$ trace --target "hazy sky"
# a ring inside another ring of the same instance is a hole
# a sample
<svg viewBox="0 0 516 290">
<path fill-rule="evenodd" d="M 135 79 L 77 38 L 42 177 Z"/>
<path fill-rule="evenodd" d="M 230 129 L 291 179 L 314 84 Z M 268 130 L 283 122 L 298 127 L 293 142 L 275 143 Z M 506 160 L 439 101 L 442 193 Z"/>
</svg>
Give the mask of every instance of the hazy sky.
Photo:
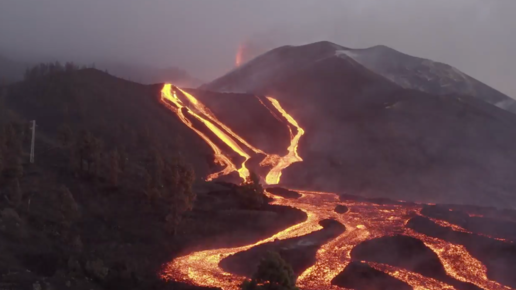
<svg viewBox="0 0 516 290">
<path fill-rule="evenodd" d="M 329 40 L 348 47 L 357 48 L 383 44 L 406 53 L 450 64 L 511 96 L 516 97 L 516 0 L 284 0 L 105 0 L 0 0 L 0 53 L 21 57 L 48 58 L 98 63 L 104 59 L 165 66 L 176 66 L 186 69 L 193 75 L 208 81 L 228 71 L 234 66 L 235 53 L 240 41 L 253 41 L 261 52 L 284 44 L 302 44 L 320 40 Z"/>
</svg>

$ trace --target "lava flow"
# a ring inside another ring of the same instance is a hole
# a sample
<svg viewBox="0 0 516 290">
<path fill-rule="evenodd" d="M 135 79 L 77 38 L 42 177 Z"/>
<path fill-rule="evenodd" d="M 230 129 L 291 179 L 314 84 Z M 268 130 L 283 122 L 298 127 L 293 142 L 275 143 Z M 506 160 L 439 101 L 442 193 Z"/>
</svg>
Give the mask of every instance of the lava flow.
<svg viewBox="0 0 516 290">
<path fill-rule="evenodd" d="M 351 260 L 351 250 L 358 244 L 364 241 L 376 238 L 400 234 L 416 238 L 424 242 L 430 249 L 436 253 L 449 276 L 457 280 L 471 283 L 483 289 L 512 289 L 488 279 L 486 267 L 479 261 L 470 255 L 464 247 L 418 233 L 405 227 L 408 220 L 420 212 L 422 205 L 380 205 L 364 202 L 345 202 L 339 201 L 338 195 L 330 193 L 300 191 L 301 197 L 295 200 L 268 195 L 274 199 L 273 204 L 294 207 L 303 211 L 307 214 L 307 219 L 303 222 L 286 229 L 268 238 L 253 244 L 240 247 L 226 248 L 194 252 L 190 254 L 177 258 L 170 262 L 162 273 L 162 277 L 201 286 L 219 287 L 223 289 L 237 289 L 245 278 L 231 273 L 224 272 L 219 266 L 220 261 L 228 256 L 277 239 L 281 240 L 302 236 L 321 229 L 319 221 L 330 218 L 338 221 L 346 226 L 346 231 L 336 238 L 321 246 L 316 255 L 316 262 L 298 277 L 297 285 L 303 289 L 334 289 L 339 288 L 331 284 L 331 280 L 345 268 Z M 372 267 L 405 282 L 417 290 L 430 289 L 434 290 L 443 289 L 456 289 L 452 286 L 429 277 L 390 265 L 370 262 L 364 262 Z M 348 206 L 349 210 L 346 214 L 339 214 L 334 211 L 337 204 Z"/>
<path fill-rule="evenodd" d="M 161 102 L 178 116 L 181 121 L 200 136 L 212 149 L 214 153 L 216 163 L 225 167 L 222 171 L 211 174 L 207 177 L 208 181 L 212 180 L 221 176 L 237 171 L 240 177 L 245 181 L 249 175 L 249 171 L 246 167 L 246 162 L 252 157 L 241 147 L 243 146 L 256 154 L 260 154 L 265 155 L 264 159 L 260 162 L 260 166 L 271 166 L 272 168 L 265 178 L 266 184 L 278 184 L 282 171 L 292 163 L 302 161 L 297 152 L 298 143 L 304 131 L 298 124 L 294 118 L 285 111 L 277 100 L 271 97 L 266 97 L 272 105 L 286 120 L 291 125 L 297 127 L 297 134 L 293 136 L 290 126 L 288 127 L 291 133 L 291 145 L 287 148 L 288 154 L 282 157 L 274 154 L 268 154 L 250 144 L 223 123 L 217 119 L 215 115 L 203 104 L 191 94 L 177 87 L 170 84 L 165 84 L 161 92 Z M 183 109 L 200 121 L 224 143 L 237 154 L 244 158 L 240 168 L 237 169 L 235 165 L 211 139 L 201 131 L 195 128 L 190 120 L 183 114 Z M 178 97 L 175 88 L 188 99 L 188 105 Z"/>
<path fill-rule="evenodd" d="M 291 143 L 287 150 L 288 150 L 288 154 L 283 157 L 279 157 L 275 162 L 276 162 L 275 166 L 270 171 L 267 175 L 265 180 L 267 184 L 277 184 L 279 183 L 282 171 L 293 163 L 302 161 L 302 158 L 298 156 L 297 150 L 300 138 L 304 135 L 304 130 L 298 125 L 297 121 L 282 108 L 279 102 L 275 99 L 271 97 L 266 97 L 272 104 L 281 114 L 287 121 L 290 124 L 296 128 L 297 132 L 294 137 L 291 129 L 289 125 L 289 129 L 291 136 Z M 267 163 L 262 161 L 262 164 Z"/>
<path fill-rule="evenodd" d="M 167 265 L 161 274 L 164 279 L 170 279 L 201 286 L 218 287 L 225 289 L 238 289 L 245 277 L 226 272 L 218 266 L 220 261 L 231 255 L 265 243 L 307 235 L 322 228 L 319 224 L 320 220 L 333 219 L 346 226 L 344 233 L 322 245 L 317 252 L 315 263 L 298 276 L 297 285 L 303 289 L 334 289 L 339 287 L 331 285 L 331 280 L 343 270 L 351 261 L 351 251 L 357 245 L 365 241 L 386 236 L 403 235 L 418 239 L 436 254 L 448 276 L 458 281 L 467 282 L 484 289 L 512 289 L 488 278 L 486 266 L 470 254 L 465 247 L 419 233 L 405 226 L 413 216 L 421 215 L 422 205 L 410 204 L 380 205 L 367 202 L 347 201 L 340 201 L 338 194 L 319 192 L 299 191 L 302 197 L 296 199 L 286 199 L 265 193 L 273 199 L 272 204 L 294 207 L 306 213 L 307 219 L 270 237 L 246 246 L 199 251 L 176 258 Z M 250 175 L 245 165 L 253 153 L 265 156 L 260 165 L 273 167 L 265 178 L 266 184 L 278 184 L 282 170 L 294 162 L 303 161 L 297 152 L 299 140 L 305 132 L 294 118 L 284 110 L 278 101 L 270 96 L 266 98 L 273 107 L 268 107 L 260 100 L 275 117 L 281 119 L 273 110 L 277 111 L 286 121 L 289 129 L 291 142 L 286 155 L 282 157 L 274 154 L 268 154 L 250 144 L 217 119 L 211 111 L 191 94 L 167 83 L 162 89 L 161 100 L 163 104 L 177 115 L 180 120 L 202 138 L 213 150 L 216 162 L 225 167 L 221 171 L 208 175 L 209 180 L 237 171 L 244 180 Z M 407 283 L 416 290 L 431 289 L 456 289 L 451 285 L 423 275 L 390 265 L 370 262 L 365 262 L 371 267 Z M 210 131 L 233 151 L 245 159 L 238 169 L 231 159 L 205 134 L 200 130 L 185 116 L 185 112 L 202 123 Z M 430 219 L 434 223 L 458 232 L 469 233 L 469 231 L 445 221 Z M 344 214 L 335 213 L 336 205 L 346 206 L 349 210 Z M 188 104 L 178 97 L 176 89 L 188 100 Z"/>
</svg>

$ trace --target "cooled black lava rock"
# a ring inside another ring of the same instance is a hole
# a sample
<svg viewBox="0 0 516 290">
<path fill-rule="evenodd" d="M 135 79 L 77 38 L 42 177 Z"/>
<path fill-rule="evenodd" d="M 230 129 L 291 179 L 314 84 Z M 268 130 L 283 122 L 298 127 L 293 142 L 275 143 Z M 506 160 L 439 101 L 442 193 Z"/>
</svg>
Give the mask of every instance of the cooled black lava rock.
<svg viewBox="0 0 516 290">
<path fill-rule="evenodd" d="M 493 237 L 513 240 L 516 241 L 516 223 L 509 221 L 486 217 L 471 217 L 465 212 L 459 209 L 450 210 L 450 208 L 443 206 L 425 206 L 421 212 L 424 215 L 433 218 L 444 220 L 462 227 L 475 233 L 482 233 Z M 478 207 L 477 211 L 482 211 L 482 209 Z"/>
<path fill-rule="evenodd" d="M 360 290 L 412 290 L 413 288 L 409 285 L 385 273 L 375 269 L 364 263 L 353 261 L 340 273 L 331 281 L 331 284 L 351 289 Z"/>
<path fill-rule="evenodd" d="M 404 205 L 415 204 L 411 202 L 398 201 L 387 198 L 380 197 L 376 198 L 370 198 L 347 194 L 341 194 L 340 196 L 340 200 L 345 201 L 370 202 L 368 203 L 371 203 L 381 205 Z"/>
<path fill-rule="evenodd" d="M 407 227 L 423 234 L 441 239 L 451 243 L 463 245 L 470 254 L 482 262 L 486 266 L 488 278 L 511 287 L 516 287 L 516 276 L 513 274 L 516 273 L 516 245 L 510 243 L 497 240 L 483 236 L 454 231 L 450 228 L 439 226 L 432 221 L 424 217 L 416 216 L 407 223 Z"/>
<path fill-rule="evenodd" d="M 343 205 L 337 205 L 334 210 L 337 213 L 343 214 L 347 212 L 349 210 L 348 207 L 347 207 Z"/>
<path fill-rule="evenodd" d="M 357 260 L 362 260 L 386 264 L 406 269 L 443 282 L 451 285 L 460 290 L 473 289 L 481 289 L 472 284 L 459 281 L 447 275 L 447 274 L 437 255 L 420 240 L 412 237 L 401 235 L 391 236 L 378 238 L 363 242 L 356 246 L 351 252 L 352 259 Z"/>
<path fill-rule="evenodd" d="M 271 187 L 266 189 L 269 193 L 286 198 L 295 199 L 301 197 L 301 194 L 297 193 L 299 192 L 294 191 L 279 187 Z"/>
</svg>

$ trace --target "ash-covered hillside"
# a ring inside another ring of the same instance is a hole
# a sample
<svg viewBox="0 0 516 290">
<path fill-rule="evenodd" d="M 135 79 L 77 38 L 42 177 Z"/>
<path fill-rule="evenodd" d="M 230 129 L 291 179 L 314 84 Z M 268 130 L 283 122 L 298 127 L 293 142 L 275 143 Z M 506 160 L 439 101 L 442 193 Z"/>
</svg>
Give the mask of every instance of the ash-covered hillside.
<svg viewBox="0 0 516 290">
<path fill-rule="evenodd" d="M 507 206 L 515 206 L 513 190 L 516 186 L 516 154 L 512 149 L 516 141 L 516 116 L 485 101 L 481 97 L 468 95 L 459 90 L 446 95 L 434 94 L 405 88 L 361 64 L 344 52 L 342 47 L 329 42 L 319 42 L 307 45 L 280 47 L 258 57 L 216 80 L 202 87 L 203 89 L 230 92 L 244 92 L 275 96 L 306 131 L 297 150 L 304 161 L 292 165 L 285 171 L 281 181 L 290 186 L 351 193 L 370 196 L 388 196 L 394 198 L 434 202 L 444 202 Z"/>
<path fill-rule="evenodd" d="M 475 79 L 454 67 L 446 64 L 405 54 L 385 46 L 376 46 L 364 49 L 350 49 L 342 47 L 339 52 L 352 58 L 369 69 L 385 77 L 399 85 L 405 88 L 415 89 L 432 94 L 443 96 L 457 94 L 472 96 L 491 104 L 514 113 L 516 112 L 516 101 L 500 92 Z"/>
</svg>

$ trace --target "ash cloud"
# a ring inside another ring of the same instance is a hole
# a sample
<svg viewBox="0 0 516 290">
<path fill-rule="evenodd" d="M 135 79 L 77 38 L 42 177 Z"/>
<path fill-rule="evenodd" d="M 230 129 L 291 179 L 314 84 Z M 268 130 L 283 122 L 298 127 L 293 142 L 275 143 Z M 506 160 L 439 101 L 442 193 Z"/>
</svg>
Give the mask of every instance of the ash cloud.
<svg viewBox="0 0 516 290">
<path fill-rule="evenodd" d="M 84 63 L 118 62 L 150 65 L 162 68 L 174 66 L 184 69 L 197 78 L 209 81 L 234 68 L 236 50 L 240 43 L 247 42 L 251 48 L 246 57 L 250 58 L 278 46 L 290 44 L 295 45 L 321 40 L 328 40 L 346 46 L 356 48 L 383 44 L 409 54 L 448 63 L 512 97 L 516 97 L 516 84 L 512 81 L 516 73 L 516 40 L 512 35 L 516 28 L 516 20 L 511 16 L 516 9 L 516 1 L 447 0 L 423 1 L 401 0 L 377 1 L 368 0 L 352 1 L 310 1 L 306 0 L 288 1 L 249 1 L 229 0 L 207 1 L 160 1 L 144 2 L 136 0 L 80 1 L 52 0 L 2 0 L 0 12 L 0 54 L 20 61 L 69 60 Z"/>
</svg>

